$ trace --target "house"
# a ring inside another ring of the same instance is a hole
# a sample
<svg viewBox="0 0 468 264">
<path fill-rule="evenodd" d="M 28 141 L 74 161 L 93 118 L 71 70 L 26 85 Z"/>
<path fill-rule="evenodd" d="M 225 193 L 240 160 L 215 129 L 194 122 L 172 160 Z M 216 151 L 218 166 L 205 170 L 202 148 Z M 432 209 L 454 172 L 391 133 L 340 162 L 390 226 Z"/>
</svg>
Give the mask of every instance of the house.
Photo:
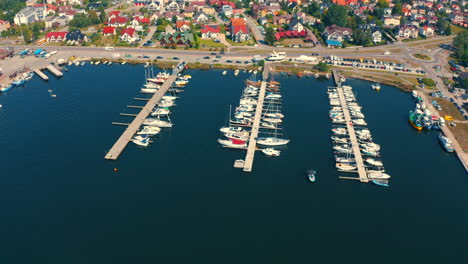
<svg viewBox="0 0 468 264">
<path fill-rule="evenodd" d="M 120 11 L 116 10 L 114 11 L 109 12 L 107 19 L 108 17 L 108 20 L 115 18 L 120 17 Z"/>
<path fill-rule="evenodd" d="M 53 15 L 57 12 L 58 8 L 57 6 L 50 4 L 36 4 L 32 6 L 36 8 L 45 8 L 46 10 L 46 15 Z"/>
<path fill-rule="evenodd" d="M 289 25 L 289 29 L 293 31 L 297 31 L 300 32 L 304 30 L 304 26 L 303 25 L 299 20 L 295 19 L 291 21 Z"/>
<path fill-rule="evenodd" d="M 168 5 L 167 3 L 166 10 L 169 11 L 178 11 L 180 10 L 180 6 L 179 5 L 176 1 L 174 1 L 170 2 Z"/>
<path fill-rule="evenodd" d="M 125 42 L 132 43 L 138 40 L 138 36 L 136 33 L 135 29 L 133 27 L 129 27 L 127 28 L 122 30 L 120 37 L 119 37 L 122 42 Z"/>
<path fill-rule="evenodd" d="M 222 5 L 221 12 L 222 14 L 227 17 L 231 17 L 233 13 L 233 8 L 229 5 L 224 5 L 223 7 Z"/>
<path fill-rule="evenodd" d="M 389 26 L 399 26 L 400 24 L 400 22 L 401 16 L 384 16 L 383 20 L 384 24 L 384 25 Z"/>
<path fill-rule="evenodd" d="M 0 21 L 0 32 L 5 31 L 9 29 L 10 29 L 11 26 L 9 21 L 1 20 Z"/>
<path fill-rule="evenodd" d="M 433 27 L 429 26 L 426 25 L 426 26 L 421 27 L 419 33 L 421 36 L 426 37 L 434 37 L 435 35 L 435 29 Z"/>
<path fill-rule="evenodd" d="M 377 30 L 373 32 L 371 36 L 372 36 L 372 41 L 375 43 L 380 43 L 382 40 L 382 33 L 378 30 Z"/>
<path fill-rule="evenodd" d="M 215 9 L 213 7 L 209 7 L 203 6 L 201 9 L 201 11 L 208 15 L 209 15 L 213 16 L 215 13 Z"/>
<path fill-rule="evenodd" d="M 292 15 L 283 15 L 279 16 L 274 16 L 273 19 L 273 24 L 276 25 L 290 24 L 293 17 Z"/>
<path fill-rule="evenodd" d="M 375 21 L 370 21 L 366 24 L 362 24 L 357 27 L 368 33 L 371 35 L 372 41 L 374 43 L 380 43 L 382 40 L 382 35 L 381 28 L 377 26 L 376 27 Z"/>
<path fill-rule="evenodd" d="M 56 13 L 60 16 L 66 15 L 68 13 L 66 12 L 74 11 L 73 7 L 69 5 L 65 5 L 63 6 L 58 6 L 57 9 Z"/>
<path fill-rule="evenodd" d="M 86 7 L 86 9 L 96 11 L 100 10 L 103 6 L 102 3 L 89 3 Z"/>
<path fill-rule="evenodd" d="M 183 20 L 184 18 L 179 11 L 166 11 L 164 14 L 165 17 L 170 20 L 175 16 L 177 19 L 178 20 Z"/>
<path fill-rule="evenodd" d="M 171 35 L 175 33 L 176 31 L 171 25 L 167 25 L 166 24 L 165 29 L 166 34 L 170 34 Z"/>
<path fill-rule="evenodd" d="M 250 40 L 250 35 L 244 18 L 233 18 L 235 19 L 231 19 L 230 32 L 231 39 L 235 42 L 244 42 L 248 40 Z"/>
<path fill-rule="evenodd" d="M 185 7 L 183 11 L 183 16 L 184 14 L 185 18 L 192 18 L 194 16 L 195 12 L 195 8 L 192 6 L 188 6 L 186 7 Z"/>
<path fill-rule="evenodd" d="M 66 38 L 67 43 L 72 45 L 76 45 L 84 42 L 88 42 L 88 37 L 79 30 L 77 29 L 67 33 Z"/>
<path fill-rule="evenodd" d="M 189 21 L 177 21 L 176 23 L 176 27 L 179 32 L 183 32 L 190 31 L 191 29 L 191 25 Z"/>
<path fill-rule="evenodd" d="M 203 25 L 202 29 L 201 30 L 201 38 L 204 39 L 210 39 L 215 40 L 215 41 L 219 39 L 220 29 L 218 25 Z"/>
<path fill-rule="evenodd" d="M 120 17 L 117 17 L 111 18 L 108 24 L 108 26 L 119 27 L 124 27 L 127 23 L 128 22 L 127 18 L 118 16 Z"/>
<path fill-rule="evenodd" d="M 340 27 L 334 24 L 335 25 L 327 26 L 323 34 L 326 41 L 328 47 L 341 47 L 343 43 L 344 40 L 351 40 L 351 37 L 353 32 L 351 28 L 344 27 Z"/>
<path fill-rule="evenodd" d="M 201 11 L 199 12 L 193 17 L 193 21 L 197 23 L 205 23 L 209 21 L 209 17 L 205 12 Z"/>
<path fill-rule="evenodd" d="M 413 25 L 403 25 L 399 27 L 397 35 L 400 38 L 417 38 L 418 36 L 419 31 L 417 26 Z"/>
<path fill-rule="evenodd" d="M 37 7 L 27 6 L 16 14 L 14 18 L 14 23 L 17 25 L 26 24 L 26 25 L 40 20 L 44 18 L 46 15 L 46 9 L 44 6 L 40 7 Z"/>
<path fill-rule="evenodd" d="M 184 33 L 176 32 L 172 34 L 166 33 L 168 32 L 163 32 L 157 38 L 161 45 L 166 46 L 171 46 L 184 45 L 190 47 L 191 47 L 194 42 L 194 38 L 192 33 Z"/>
<path fill-rule="evenodd" d="M 69 17 L 65 16 L 60 16 L 62 17 L 47 17 L 44 19 L 45 25 L 45 29 L 56 28 L 64 26 L 70 21 Z"/>
<path fill-rule="evenodd" d="M 66 38 L 67 32 L 50 32 L 46 34 L 46 38 L 45 36 L 47 42 L 62 42 L 66 40 Z"/>
<path fill-rule="evenodd" d="M 103 36 L 112 36 L 116 34 L 116 28 L 111 26 L 108 26 L 104 27 L 102 32 Z"/>
<path fill-rule="evenodd" d="M 159 11 L 163 11 L 164 9 L 164 1 L 162 0 L 153 0 L 148 4 L 146 6 L 147 10 L 152 12 Z"/>
<path fill-rule="evenodd" d="M 261 17 L 258 19 L 258 23 L 263 26 L 264 25 L 268 23 L 268 19 L 265 17 Z"/>
</svg>

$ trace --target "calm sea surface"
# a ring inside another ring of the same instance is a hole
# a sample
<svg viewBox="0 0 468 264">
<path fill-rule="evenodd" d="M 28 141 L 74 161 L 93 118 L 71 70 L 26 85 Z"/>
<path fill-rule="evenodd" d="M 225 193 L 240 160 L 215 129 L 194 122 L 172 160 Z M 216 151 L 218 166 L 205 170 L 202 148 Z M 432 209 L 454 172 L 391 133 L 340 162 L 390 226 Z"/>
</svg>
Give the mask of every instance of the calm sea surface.
<svg viewBox="0 0 468 264">
<path fill-rule="evenodd" d="M 417 132 L 407 123 L 407 112 L 415 106 L 410 95 L 383 84 L 381 93 L 375 93 L 366 81 L 350 80 L 376 142 L 382 146 L 381 154 L 387 171 L 392 176 L 390 189 L 339 178 L 334 165 L 326 89 L 332 82 L 275 76 L 282 86 L 285 135 L 292 140 L 280 157 L 274 159 L 257 152 L 252 173 L 247 174 L 233 168 L 234 159 L 244 158 L 245 152 L 221 148 L 217 142 L 220 127 L 226 124 L 230 105 L 237 105 L 247 73 L 222 75 L 220 71 L 187 71 L 193 78 L 170 115 L 175 127 L 163 131 L 147 149 L 130 144 L 118 161 L 107 161 L 102 158 L 125 129 L 110 122 L 130 122 L 131 118 L 118 115 L 138 112 L 125 105 L 143 105 L 143 101 L 135 101 L 144 78 L 144 68 L 140 65 L 89 66 L 71 66 L 60 80 L 47 73 L 51 78 L 47 83 L 36 77 L 25 85 L 0 96 L 0 190 L 0 263 L 123 263 L 448 263 L 468 263 L 468 178 L 455 155 L 443 152 L 437 140 L 437 132 Z M 306 180 L 305 171 L 314 167 L 318 172 L 317 182 L 313 185 Z"/>
</svg>

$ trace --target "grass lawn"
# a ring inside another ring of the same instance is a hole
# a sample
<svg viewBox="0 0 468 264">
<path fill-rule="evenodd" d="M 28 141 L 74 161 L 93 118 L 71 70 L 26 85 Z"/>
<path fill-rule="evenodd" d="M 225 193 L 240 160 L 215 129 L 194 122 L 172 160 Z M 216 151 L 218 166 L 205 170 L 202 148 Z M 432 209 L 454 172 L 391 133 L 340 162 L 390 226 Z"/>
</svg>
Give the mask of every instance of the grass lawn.
<svg viewBox="0 0 468 264">
<path fill-rule="evenodd" d="M 453 34 L 457 34 L 463 31 L 464 31 L 464 29 L 460 27 L 456 26 L 452 24 L 449 26 L 451 26 L 451 30 Z"/>
<path fill-rule="evenodd" d="M 99 44 L 102 45 L 114 45 L 115 43 L 114 37 L 112 36 L 102 36 L 102 38 L 100 40 Z"/>
<path fill-rule="evenodd" d="M 254 45 L 255 43 L 255 41 L 251 39 L 251 40 L 240 43 L 235 42 L 230 39 L 226 39 L 227 42 L 234 46 L 245 46 Z"/>
<path fill-rule="evenodd" d="M 458 141 L 462 148 L 464 152 L 468 152 L 468 124 L 464 123 L 458 123 L 455 128 L 448 126 L 449 128 L 452 132 L 454 136 Z"/>
<path fill-rule="evenodd" d="M 212 40 L 210 40 L 200 39 L 200 46 L 203 47 L 203 46 L 210 47 L 225 47 L 224 44 L 220 43 L 221 42 L 216 42 Z"/>
<path fill-rule="evenodd" d="M 464 119 L 461 113 L 455 106 L 455 105 L 446 99 L 442 98 L 432 98 L 431 96 L 431 100 L 434 100 L 438 102 L 441 107 L 441 109 L 443 110 L 439 111 L 442 117 L 443 116 L 448 115 L 453 117 L 455 121 L 456 120 L 463 121 Z"/>
<path fill-rule="evenodd" d="M 415 56 L 413 57 L 423 60 L 431 60 L 431 57 L 428 56 L 423 54 L 417 53 L 416 53 L 412 55 Z"/>
</svg>

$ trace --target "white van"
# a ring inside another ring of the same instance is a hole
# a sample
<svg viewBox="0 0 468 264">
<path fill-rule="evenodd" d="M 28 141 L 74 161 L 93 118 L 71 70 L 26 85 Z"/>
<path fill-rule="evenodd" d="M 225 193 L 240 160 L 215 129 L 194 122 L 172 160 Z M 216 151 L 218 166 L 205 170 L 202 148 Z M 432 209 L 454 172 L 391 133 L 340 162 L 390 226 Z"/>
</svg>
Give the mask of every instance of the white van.
<svg viewBox="0 0 468 264">
<path fill-rule="evenodd" d="M 112 46 L 106 46 L 105 49 L 107 51 L 113 51 L 114 49 L 114 47 Z"/>
</svg>

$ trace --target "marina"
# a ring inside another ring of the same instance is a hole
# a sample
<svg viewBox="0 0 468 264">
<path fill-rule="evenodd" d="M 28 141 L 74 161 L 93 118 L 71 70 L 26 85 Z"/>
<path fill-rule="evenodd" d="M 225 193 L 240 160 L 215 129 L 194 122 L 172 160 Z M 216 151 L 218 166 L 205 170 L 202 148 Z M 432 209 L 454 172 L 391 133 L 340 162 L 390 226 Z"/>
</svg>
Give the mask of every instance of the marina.
<svg viewBox="0 0 468 264">
<path fill-rule="evenodd" d="M 132 106 L 126 106 L 129 107 L 140 108 L 142 109 L 115 143 L 105 156 L 105 159 L 114 160 L 118 159 L 118 158 L 129 142 L 132 141 L 133 137 L 144 123 L 147 118 L 152 112 L 153 110 L 176 80 L 178 76 L 185 64 L 183 61 L 174 68 L 172 72 L 157 91 L 154 94 L 144 107 Z"/>
</svg>

